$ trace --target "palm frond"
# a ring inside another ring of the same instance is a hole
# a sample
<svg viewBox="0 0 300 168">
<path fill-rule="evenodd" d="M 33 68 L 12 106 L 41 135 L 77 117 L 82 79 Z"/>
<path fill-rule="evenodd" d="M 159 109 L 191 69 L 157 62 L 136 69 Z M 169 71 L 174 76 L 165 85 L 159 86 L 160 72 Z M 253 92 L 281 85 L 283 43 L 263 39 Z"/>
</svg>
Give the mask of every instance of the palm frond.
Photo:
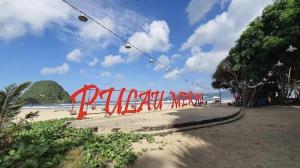
<svg viewBox="0 0 300 168">
<path fill-rule="evenodd" d="M 22 92 L 32 83 L 30 82 L 25 82 L 18 85 L 14 84 L 8 86 L 2 91 L 0 91 L 0 129 L 2 125 L 2 121 L 6 121 L 10 119 L 18 114 L 20 109 L 24 104 L 24 102 L 21 98 Z"/>
<path fill-rule="evenodd" d="M 36 112 L 31 112 L 25 115 L 25 119 L 28 119 L 33 118 L 39 116 L 39 111 L 34 111 Z"/>
</svg>

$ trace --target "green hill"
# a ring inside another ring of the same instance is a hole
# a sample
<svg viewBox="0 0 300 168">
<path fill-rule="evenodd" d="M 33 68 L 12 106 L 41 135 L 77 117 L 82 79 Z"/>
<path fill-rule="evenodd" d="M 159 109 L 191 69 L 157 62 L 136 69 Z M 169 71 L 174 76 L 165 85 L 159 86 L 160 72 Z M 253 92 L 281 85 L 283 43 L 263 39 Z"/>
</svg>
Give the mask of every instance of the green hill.
<svg viewBox="0 0 300 168">
<path fill-rule="evenodd" d="M 27 101 L 27 104 L 43 104 L 62 103 L 69 103 L 70 101 L 70 97 L 69 95 L 57 82 L 53 81 L 38 81 L 34 83 L 33 84 L 27 91 L 26 90 L 23 96 L 23 99 Z"/>
</svg>

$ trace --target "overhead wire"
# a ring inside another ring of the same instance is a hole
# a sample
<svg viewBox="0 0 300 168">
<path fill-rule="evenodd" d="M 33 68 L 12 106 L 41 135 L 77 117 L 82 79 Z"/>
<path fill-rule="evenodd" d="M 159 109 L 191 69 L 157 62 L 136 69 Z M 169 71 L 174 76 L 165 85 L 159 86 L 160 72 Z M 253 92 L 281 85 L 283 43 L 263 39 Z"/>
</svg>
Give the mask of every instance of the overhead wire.
<svg viewBox="0 0 300 168">
<path fill-rule="evenodd" d="M 79 12 L 86 17 L 94 22 L 98 25 L 112 34 L 116 37 L 123 43 L 132 47 L 143 55 L 147 57 L 153 62 L 155 62 L 160 65 L 164 68 L 166 68 L 165 70 L 168 72 L 172 71 L 177 69 L 171 68 L 172 67 L 166 65 L 162 63 L 156 58 L 150 55 L 144 51 L 128 41 L 118 34 L 92 17 L 85 12 L 80 9 L 74 5 L 69 2 L 65 0 L 61 0 L 71 7 Z M 192 84 L 190 85 L 194 86 L 194 82 L 191 82 L 192 81 L 187 79 L 189 78 L 183 77 L 183 76 L 181 72 L 177 72 L 176 76 L 181 77 L 185 79 L 185 82 L 189 82 Z M 199 87 L 199 85 L 196 86 Z M 196 83 L 198 83 L 197 81 Z"/>
</svg>

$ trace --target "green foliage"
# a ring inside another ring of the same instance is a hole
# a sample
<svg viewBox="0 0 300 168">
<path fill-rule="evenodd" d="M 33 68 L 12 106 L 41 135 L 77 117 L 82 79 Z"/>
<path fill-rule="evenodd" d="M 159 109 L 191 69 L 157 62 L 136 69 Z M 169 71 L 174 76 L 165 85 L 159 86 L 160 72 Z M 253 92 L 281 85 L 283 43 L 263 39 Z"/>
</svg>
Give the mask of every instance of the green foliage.
<svg viewBox="0 0 300 168">
<path fill-rule="evenodd" d="M 20 108 L 24 105 L 24 101 L 21 98 L 22 91 L 24 91 L 30 84 L 30 82 L 24 82 L 26 83 L 22 83 L 19 85 L 13 84 L 6 87 L 5 90 L 1 90 L 0 93 L 0 128 L 1 130 L 3 121 L 7 121 L 10 120 L 19 113 Z"/>
<path fill-rule="evenodd" d="M 10 147 L 2 152 L 0 149 L 0 167 L 8 167 L 12 168 L 17 167 L 39 167 L 44 168 L 57 166 L 60 162 L 64 160 L 64 157 L 67 152 L 75 148 L 83 148 L 85 167 L 106 167 L 111 164 L 115 167 L 124 167 L 135 160 L 137 156 L 132 150 L 132 143 L 136 142 L 144 138 L 146 138 L 151 141 L 152 137 L 145 135 L 141 135 L 130 133 L 115 133 L 103 135 L 94 135 L 91 129 L 78 129 L 71 127 L 66 127 L 65 122 L 69 119 L 62 119 L 58 120 L 53 120 L 36 122 L 32 123 L 27 127 L 16 133 Z"/>
<path fill-rule="evenodd" d="M 300 69 L 300 59 L 299 55 L 300 43 L 300 0 L 284 0 L 286 1 L 277 0 L 271 5 L 267 6 L 264 10 L 262 15 L 254 20 L 250 24 L 237 41 L 235 46 L 230 50 L 229 54 L 225 60 L 221 62 L 213 76 L 213 87 L 218 88 L 230 89 L 242 96 L 243 101 L 248 101 L 252 94 L 251 88 L 248 88 L 247 85 L 251 85 L 259 83 L 263 79 L 279 60 L 284 63 L 284 66 L 273 75 L 268 81 L 273 83 L 275 86 L 264 86 L 269 89 L 273 87 L 273 92 L 279 91 L 280 94 L 289 90 L 290 94 L 294 89 L 295 81 L 300 80 L 298 76 Z M 266 97 L 269 93 L 264 89 L 259 89 L 255 95 L 256 96 Z M 292 53 L 285 52 L 290 44 L 299 49 Z M 288 75 L 291 80 L 283 77 Z"/>
<path fill-rule="evenodd" d="M 57 82 L 53 81 L 39 81 L 37 82 L 36 82 L 24 93 L 23 98 L 29 104 L 42 104 L 61 103 L 66 103 L 70 102 L 70 97 L 69 95 Z"/>
<path fill-rule="evenodd" d="M 4 148 L 5 146 L 9 144 L 12 135 L 17 131 L 26 125 L 28 119 L 32 118 L 38 115 L 38 112 L 31 112 L 25 116 L 26 117 L 17 122 L 12 122 L 11 120 L 20 112 L 20 108 L 24 105 L 25 102 L 21 98 L 21 96 L 23 92 L 30 84 L 30 82 L 26 82 L 19 85 L 14 84 L 7 86 L 4 90 L 0 91 L 0 148 Z"/>
<path fill-rule="evenodd" d="M 145 136 L 140 135 L 120 133 L 113 133 L 115 134 L 101 135 L 99 136 L 94 138 L 94 139 L 84 146 L 85 152 L 86 150 L 86 155 L 85 159 L 88 164 L 89 162 L 89 167 L 96 167 L 98 166 L 103 167 L 109 163 L 113 160 L 115 163 L 115 167 L 124 167 L 130 163 L 131 163 L 138 157 L 133 153 L 132 149 L 131 144 L 140 140 Z"/>
</svg>

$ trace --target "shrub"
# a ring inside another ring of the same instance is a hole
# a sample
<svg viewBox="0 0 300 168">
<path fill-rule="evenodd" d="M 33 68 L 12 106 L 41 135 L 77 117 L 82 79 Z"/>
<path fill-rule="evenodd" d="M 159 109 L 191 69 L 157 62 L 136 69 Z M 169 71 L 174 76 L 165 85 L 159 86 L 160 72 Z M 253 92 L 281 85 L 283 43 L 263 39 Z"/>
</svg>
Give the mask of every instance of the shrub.
<svg viewBox="0 0 300 168">
<path fill-rule="evenodd" d="M 103 135 L 96 135 L 89 129 L 78 129 L 71 127 L 66 127 L 65 122 L 71 119 L 62 119 L 58 120 L 52 120 L 30 123 L 28 127 L 24 128 L 16 133 L 13 137 L 10 147 L 2 151 L 0 149 L 0 167 L 8 167 L 12 168 L 17 167 L 38 167 L 45 168 L 57 166 L 62 161 L 63 161 L 67 152 L 73 149 L 79 148 L 83 149 L 84 157 L 83 159 L 86 167 L 94 168 L 95 167 L 105 167 L 109 165 L 116 167 L 124 167 L 134 161 L 137 157 L 135 153 L 133 153 L 132 147 L 132 143 L 136 142 L 144 138 L 146 138 L 151 141 L 151 137 L 146 135 L 141 135 L 130 133 L 122 133 L 120 132 Z"/>
</svg>

